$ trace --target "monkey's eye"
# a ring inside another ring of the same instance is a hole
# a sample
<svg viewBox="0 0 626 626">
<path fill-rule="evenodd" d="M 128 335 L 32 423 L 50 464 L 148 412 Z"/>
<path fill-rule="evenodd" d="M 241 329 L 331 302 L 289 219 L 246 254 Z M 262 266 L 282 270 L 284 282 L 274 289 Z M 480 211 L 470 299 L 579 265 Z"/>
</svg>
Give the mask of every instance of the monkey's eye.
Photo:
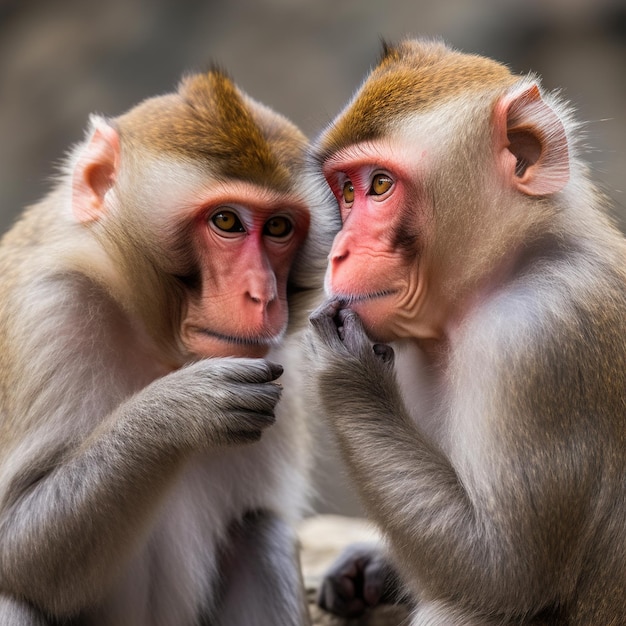
<svg viewBox="0 0 626 626">
<path fill-rule="evenodd" d="M 210 222 L 220 231 L 227 233 L 244 233 L 245 229 L 237 215 L 232 211 L 224 209 L 217 212 L 210 217 Z"/>
<path fill-rule="evenodd" d="M 382 195 L 388 191 L 392 187 L 393 181 L 390 177 L 383 174 L 378 174 L 374 176 L 369 192 L 370 195 Z"/>
<path fill-rule="evenodd" d="M 289 219 L 283 216 L 274 216 L 267 221 L 264 226 L 263 233 L 271 237 L 278 238 L 286 238 L 293 230 L 293 224 Z"/>
<path fill-rule="evenodd" d="M 354 187 L 351 181 L 346 181 L 343 186 L 342 192 L 344 204 L 352 204 L 355 198 Z"/>
</svg>

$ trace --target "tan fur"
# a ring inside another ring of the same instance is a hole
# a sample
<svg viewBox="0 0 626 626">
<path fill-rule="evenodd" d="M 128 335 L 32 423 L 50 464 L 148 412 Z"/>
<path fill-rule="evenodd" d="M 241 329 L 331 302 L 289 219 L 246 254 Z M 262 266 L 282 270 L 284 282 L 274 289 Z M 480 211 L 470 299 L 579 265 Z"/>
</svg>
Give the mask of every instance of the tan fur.
<svg viewBox="0 0 626 626">
<path fill-rule="evenodd" d="M 368 77 L 367 81 L 356 94 L 352 102 L 324 136 L 320 146 L 321 154 L 324 159 L 348 145 L 382 137 L 386 134 L 395 119 L 404 117 L 409 112 L 424 112 L 449 100 L 461 96 L 471 96 L 472 92 L 481 93 L 490 88 L 500 89 L 512 84 L 515 79 L 505 66 L 486 58 L 454 52 L 442 43 L 418 42 L 407 40 L 395 46 L 387 46 L 381 60 Z"/>
<path fill-rule="evenodd" d="M 84 142 L 75 147 L 55 189 L 37 205 L 28 208 L 0 243 L 0 463 L 0 622 L 18 626 L 81 624 L 93 626 L 194 626 L 199 623 L 303 626 L 308 620 L 299 574 L 293 526 L 307 505 L 310 434 L 296 390 L 299 383 L 296 335 L 275 341 L 268 358 L 289 367 L 280 385 L 274 382 L 280 371 L 266 359 L 200 357 L 182 345 L 179 329 L 191 297 L 196 294 L 199 257 L 214 252 L 201 234 L 206 226 L 206 202 L 249 202 L 262 215 L 288 211 L 297 221 L 301 246 L 288 277 L 289 310 L 296 319 L 307 315 L 306 306 L 320 291 L 332 217 L 324 217 L 325 197 L 313 194 L 302 169 L 305 139 L 293 125 L 242 93 L 220 71 L 185 78 L 177 93 L 148 100 L 111 123 L 119 132 L 119 148 L 101 143 L 104 119 L 93 117 Z M 229 319 L 239 314 L 204 293 L 206 303 Z M 314 232 L 304 240 L 309 222 Z"/>
<path fill-rule="evenodd" d="M 387 538 L 391 557 L 412 596 L 414 626 L 558 625 L 623 624 L 626 607 L 626 447 L 626 240 L 607 216 L 606 201 L 592 183 L 578 149 L 578 127 L 568 106 L 542 90 L 536 77 L 515 77 L 496 63 L 416 40 L 389 49 L 357 95 L 320 139 L 318 158 L 331 185 L 353 176 L 355 195 L 333 249 L 326 282 L 333 298 L 312 315 L 311 353 L 315 400 L 325 410 L 366 508 Z M 340 559 L 324 582 L 321 597 L 326 608 L 347 612 L 386 590 L 379 579 L 381 555 L 360 553 Z M 388 196 L 377 199 L 366 193 L 373 173 L 382 172 L 395 182 Z M 380 242 L 394 228 L 413 235 L 415 254 L 410 257 L 406 237 L 396 249 Z M 399 358 L 394 365 L 391 346 L 371 344 L 381 336 L 397 341 Z M 394 287 L 379 295 L 381 284 Z M 345 579 L 355 579 L 354 593 Z"/>
<path fill-rule="evenodd" d="M 215 176 L 227 179 L 238 179 L 285 191 L 293 189 L 294 173 L 299 172 L 302 164 L 302 150 L 306 144 L 306 139 L 297 128 L 285 119 L 241 93 L 228 77 L 217 69 L 204 74 L 190 75 L 181 80 L 177 93 L 147 100 L 116 121 L 122 138 L 132 146 L 137 142 L 143 148 L 159 153 L 170 153 L 206 165 Z"/>
</svg>

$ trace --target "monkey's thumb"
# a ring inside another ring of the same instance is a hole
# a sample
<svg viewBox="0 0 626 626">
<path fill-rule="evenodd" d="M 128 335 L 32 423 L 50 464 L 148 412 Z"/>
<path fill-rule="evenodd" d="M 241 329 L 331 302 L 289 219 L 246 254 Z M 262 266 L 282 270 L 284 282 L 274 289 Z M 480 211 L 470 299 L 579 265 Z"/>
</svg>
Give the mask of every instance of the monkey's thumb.
<svg viewBox="0 0 626 626">
<path fill-rule="evenodd" d="M 374 352 L 383 362 L 387 363 L 391 363 L 394 359 L 394 352 L 392 347 L 386 344 L 374 344 L 372 347 Z"/>
</svg>

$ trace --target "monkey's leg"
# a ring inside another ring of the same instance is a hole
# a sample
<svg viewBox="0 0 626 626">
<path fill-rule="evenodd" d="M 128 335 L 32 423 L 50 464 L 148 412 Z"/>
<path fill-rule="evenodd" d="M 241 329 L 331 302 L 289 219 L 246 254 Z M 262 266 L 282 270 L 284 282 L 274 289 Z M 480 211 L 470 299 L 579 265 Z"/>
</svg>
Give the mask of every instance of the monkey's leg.
<svg viewBox="0 0 626 626">
<path fill-rule="evenodd" d="M 222 604 L 218 612 L 217 623 L 221 626 L 266 626 L 272 624 L 283 626 L 302 626 L 310 623 L 307 604 L 300 569 L 296 537 L 289 525 L 270 512 L 261 511 L 247 514 L 242 521 L 233 525 L 230 534 L 230 544 L 224 557 L 223 590 Z"/>
<path fill-rule="evenodd" d="M 10 626 L 50 626 L 50 622 L 37 610 L 28 604 L 15 598 L 0 593 L 0 624 Z"/>
</svg>

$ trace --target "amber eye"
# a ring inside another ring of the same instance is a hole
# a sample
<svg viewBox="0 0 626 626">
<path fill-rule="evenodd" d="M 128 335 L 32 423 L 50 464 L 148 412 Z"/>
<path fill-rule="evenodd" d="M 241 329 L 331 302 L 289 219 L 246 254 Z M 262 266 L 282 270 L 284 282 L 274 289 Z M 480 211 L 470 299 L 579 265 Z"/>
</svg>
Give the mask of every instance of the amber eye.
<svg viewBox="0 0 626 626">
<path fill-rule="evenodd" d="M 343 186 L 342 192 L 343 196 L 343 199 L 346 204 L 351 204 L 354 200 L 355 195 L 354 192 L 354 187 L 351 181 L 346 181 Z"/>
<path fill-rule="evenodd" d="M 293 225 L 290 220 L 283 216 L 275 216 L 267 221 L 264 226 L 264 234 L 276 238 L 283 238 L 288 236 L 293 231 Z"/>
<path fill-rule="evenodd" d="M 228 233 L 240 233 L 245 232 L 245 229 L 238 217 L 233 211 L 227 210 L 221 210 L 213 215 L 210 219 L 213 224 L 221 231 Z"/>
<path fill-rule="evenodd" d="M 383 174 L 379 174 L 374 177 L 370 189 L 369 193 L 372 195 L 381 195 L 385 193 L 392 187 L 393 183 L 392 179 L 387 176 Z"/>
</svg>

